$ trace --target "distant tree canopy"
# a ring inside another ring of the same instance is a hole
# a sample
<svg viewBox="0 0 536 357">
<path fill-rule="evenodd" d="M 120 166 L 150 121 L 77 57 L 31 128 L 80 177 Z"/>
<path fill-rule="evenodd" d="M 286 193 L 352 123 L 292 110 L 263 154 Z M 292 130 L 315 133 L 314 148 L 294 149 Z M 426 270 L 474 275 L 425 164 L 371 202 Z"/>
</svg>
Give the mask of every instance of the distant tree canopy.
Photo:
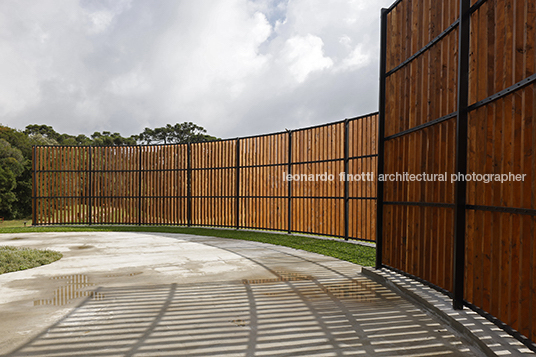
<svg viewBox="0 0 536 357">
<path fill-rule="evenodd" d="M 101 132 L 103 133 L 95 132 L 91 135 L 92 141 L 91 145 L 98 146 L 115 146 L 132 145 L 136 145 L 137 143 L 135 138 L 131 136 L 132 137 L 126 138 L 122 137 L 119 133 L 112 133 L 108 131 Z"/>
<path fill-rule="evenodd" d="M 31 215 L 32 204 L 31 200 L 32 190 L 32 145 L 100 146 L 117 146 L 143 144 L 162 144 L 204 142 L 220 139 L 206 134 L 205 129 L 190 122 L 186 122 L 173 125 L 169 124 L 164 127 L 154 129 L 146 128 L 141 134 L 123 138 L 119 133 L 112 133 L 108 131 L 96 132 L 89 137 L 82 134 L 75 136 L 56 132 L 51 126 L 35 124 L 28 125 L 23 132 L 0 124 L 0 216 L 9 219 L 25 218 Z"/>
<path fill-rule="evenodd" d="M 127 138 L 122 137 L 119 133 L 112 133 L 108 131 L 98 132 L 93 133 L 90 138 L 82 134 L 75 136 L 67 134 L 58 134 L 51 126 L 34 124 L 26 126 L 24 133 L 32 137 L 42 137 L 51 145 L 82 146 L 82 145 L 105 146 L 137 145 L 137 143 L 134 136 Z"/>
<path fill-rule="evenodd" d="M 169 124 L 163 127 L 153 129 L 149 128 L 145 128 L 143 132 L 138 135 L 133 135 L 129 137 L 122 137 L 120 133 L 112 133 L 108 131 L 98 132 L 94 132 L 90 138 L 82 134 L 77 136 L 57 133 L 51 126 L 34 124 L 27 126 L 23 133 L 42 143 L 42 145 L 59 145 L 80 146 L 84 145 L 101 146 L 117 146 L 143 144 L 177 144 L 212 141 L 221 139 L 206 134 L 206 129 L 191 122 L 185 122 L 173 125 Z"/>
<path fill-rule="evenodd" d="M 221 139 L 205 134 L 207 130 L 191 122 L 185 122 L 183 123 L 178 123 L 174 125 L 168 124 L 164 127 L 152 129 L 147 128 L 140 134 L 134 137 L 140 142 L 147 144 L 179 144 L 220 140 Z"/>
</svg>

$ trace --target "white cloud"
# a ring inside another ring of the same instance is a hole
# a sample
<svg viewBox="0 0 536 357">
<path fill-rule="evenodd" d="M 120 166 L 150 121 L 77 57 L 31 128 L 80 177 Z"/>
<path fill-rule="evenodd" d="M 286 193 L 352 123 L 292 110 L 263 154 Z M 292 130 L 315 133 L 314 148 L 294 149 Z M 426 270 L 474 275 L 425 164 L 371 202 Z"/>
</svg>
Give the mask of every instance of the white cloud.
<svg viewBox="0 0 536 357">
<path fill-rule="evenodd" d="M 348 35 L 344 34 L 339 39 L 339 43 L 343 45 L 344 47 L 348 49 L 351 45 L 352 44 L 352 40 Z"/>
<path fill-rule="evenodd" d="M 303 82 L 311 72 L 317 71 L 329 68 L 333 65 L 333 61 L 328 57 L 324 57 L 323 46 L 323 42 L 321 38 L 309 34 L 305 36 L 294 36 L 286 41 L 283 53 L 284 60 L 288 63 L 289 69 L 291 73 L 299 83 Z"/>
<path fill-rule="evenodd" d="M 89 33 L 94 34 L 98 34 L 107 31 L 112 24 L 115 17 L 119 15 L 130 8 L 131 4 L 131 0 L 116 0 L 112 1 L 96 1 L 81 4 L 85 7 L 85 12 L 90 24 L 88 30 Z"/>
<path fill-rule="evenodd" d="M 112 21 L 114 17 L 114 13 L 107 11 L 95 11 L 97 12 L 88 13 L 88 16 L 93 26 L 90 30 L 91 33 L 99 33 L 103 32 L 108 28 Z"/>
<path fill-rule="evenodd" d="M 32 123 L 47 123 L 60 132 L 90 134 L 95 131 L 117 131 L 125 135 L 138 134 L 145 126 L 155 127 L 182 121 L 192 121 L 205 127 L 211 134 L 223 137 L 258 134 L 341 119 L 377 110 L 377 97 L 380 7 L 390 5 L 391 0 L 203 0 L 167 0 L 153 1 L 131 0 L 104 0 L 75 2 L 70 0 L 19 0 L 0 3 L 0 123 L 21 129 Z"/>
<path fill-rule="evenodd" d="M 342 70 L 355 70 L 366 66 L 371 63 L 372 58 L 372 54 L 368 51 L 363 48 L 363 45 L 359 44 L 360 45 L 356 46 L 348 56 L 348 57 L 344 58 L 339 69 Z"/>
<path fill-rule="evenodd" d="M 152 89 L 149 80 L 145 77 L 143 72 L 138 68 L 134 70 L 123 75 L 118 76 L 110 80 L 106 88 L 110 93 L 120 96 L 140 95 L 147 94 Z"/>
</svg>

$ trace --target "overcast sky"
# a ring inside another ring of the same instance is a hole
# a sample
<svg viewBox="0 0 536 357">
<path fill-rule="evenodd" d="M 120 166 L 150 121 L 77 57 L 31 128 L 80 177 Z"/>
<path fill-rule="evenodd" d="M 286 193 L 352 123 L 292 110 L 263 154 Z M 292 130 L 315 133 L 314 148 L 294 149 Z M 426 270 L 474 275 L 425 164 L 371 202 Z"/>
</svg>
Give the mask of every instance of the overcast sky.
<svg viewBox="0 0 536 357">
<path fill-rule="evenodd" d="M 90 135 L 95 131 L 120 132 L 124 137 L 140 133 L 146 127 L 154 128 L 185 121 L 191 121 L 206 128 L 209 134 L 223 138 L 268 133 L 329 122 L 378 111 L 379 30 L 380 8 L 389 6 L 394 0 L 101 0 L 88 1 L 62 0 L 1 0 L 0 5 L 0 123 L 18 129 L 30 124 L 48 124 L 61 133 Z"/>
</svg>

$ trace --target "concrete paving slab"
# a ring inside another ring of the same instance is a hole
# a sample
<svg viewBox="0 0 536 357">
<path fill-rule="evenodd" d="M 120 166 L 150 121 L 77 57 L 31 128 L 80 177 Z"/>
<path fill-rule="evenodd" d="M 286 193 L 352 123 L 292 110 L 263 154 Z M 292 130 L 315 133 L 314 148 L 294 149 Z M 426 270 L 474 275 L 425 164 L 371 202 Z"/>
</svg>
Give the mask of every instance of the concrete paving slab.
<svg viewBox="0 0 536 357">
<path fill-rule="evenodd" d="M 399 295 L 361 274 L 361 266 L 321 255 L 268 244 L 219 238 L 157 233 L 36 233 L 0 235 L 0 244 L 59 250 L 65 255 L 62 259 L 49 265 L 24 271 L 0 275 L 0 353 L 4 356 L 397 356 L 477 356 L 480 352 L 444 325 Z"/>
<path fill-rule="evenodd" d="M 386 269 L 375 269 L 367 267 L 362 269 L 362 273 L 392 290 L 400 292 L 405 297 L 427 310 L 460 334 L 477 344 L 482 352 L 488 356 L 536 356 L 534 352 L 512 336 L 482 316 L 467 308 L 460 310 L 453 310 L 451 298 L 430 287 L 392 270 Z"/>
</svg>

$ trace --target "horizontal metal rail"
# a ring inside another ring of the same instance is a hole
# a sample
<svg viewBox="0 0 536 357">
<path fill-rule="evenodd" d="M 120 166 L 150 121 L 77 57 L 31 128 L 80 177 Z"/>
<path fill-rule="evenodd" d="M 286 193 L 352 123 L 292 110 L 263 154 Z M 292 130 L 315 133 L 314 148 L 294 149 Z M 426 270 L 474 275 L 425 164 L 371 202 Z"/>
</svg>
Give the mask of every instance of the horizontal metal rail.
<svg viewBox="0 0 536 357">
<path fill-rule="evenodd" d="M 459 17 L 441 33 L 420 49 L 401 63 L 384 74 L 387 77 L 404 67 L 444 38 L 446 36 L 455 28 L 459 25 Z M 471 14 L 477 11 L 488 0 L 479 0 L 474 4 L 473 4 L 469 10 L 470 15 Z M 390 6 L 387 10 L 388 13 L 392 11 L 402 0 L 398 0 Z"/>
<path fill-rule="evenodd" d="M 39 199 L 91 199 L 89 198 L 96 199 L 171 199 L 204 198 L 213 199 L 217 198 L 228 199 L 235 199 L 237 195 L 181 195 L 159 196 L 130 196 L 126 195 L 120 196 L 108 196 L 105 195 L 101 196 L 38 196 L 34 198 Z M 275 196 L 249 195 L 241 195 L 237 198 L 250 199 L 286 199 L 290 196 L 285 195 Z M 291 198 L 302 199 L 344 199 L 344 196 L 298 196 L 292 195 Z M 360 200 L 375 200 L 377 197 L 350 197 L 347 199 Z"/>
<path fill-rule="evenodd" d="M 494 212 L 499 212 L 516 214 L 525 215 L 536 216 L 536 209 L 531 209 L 511 207 L 494 206 L 474 205 L 466 205 L 466 208 L 472 210 L 476 210 Z"/>
<path fill-rule="evenodd" d="M 410 206 L 431 207 L 449 208 L 453 208 L 456 206 L 452 203 L 446 203 L 424 202 L 419 202 L 397 201 L 384 201 L 383 204 L 386 205 L 397 205 Z"/>
<path fill-rule="evenodd" d="M 407 65 L 430 48 L 436 44 L 440 41 L 446 36 L 455 28 L 459 25 L 459 19 L 457 19 L 446 29 L 440 34 L 433 39 L 427 44 L 411 56 L 406 59 L 406 60 L 387 72 L 385 75 L 387 77 L 391 75 Z"/>
<path fill-rule="evenodd" d="M 125 173 L 154 172 L 175 172 L 188 171 L 188 168 L 158 169 L 147 169 L 144 168 L 140 169 L 86 169 L 79 170 L 59 169 L 45 170 L 39 169 L 34 171 L 37 173 L 90 173 L 88 172 L 97 173 Z M 333 159 L 314 160 L 306 161 L 300 161 L 292 162 L 291 165 L 300 165 L 322 163 L 341 161 L 346 160 L 343 158 L 335 158 Z M 267 167 L 288 166 L 289 162 L 284 162 L 280 163 L 263 164 L 253 165 L 242 165 L 238 166 L 239 169 L 256 168 Z M 222 167 L 193 167 L 189 170 L 195 171 L 210 170 L 235 170 L 237 166 L 220 166 Z M 364 159 L 377 157 L 377 154 L 370 154 L 368 155 L 353 156 L 348 158 L 348 160 Z"/>
<path fill-rule="evenodd" d="M 458 112 L 454 112 L 428 122 L 411 128 L 392 135 L 388 136 L 384 138 L 385 141 L 390 140 L 419 131 L 428 127 L 430 127 L 441 123 L 451 119 L 456 118 Z"/>
<path fill-rule="evenodd" d="M 475 110 L 491 102 L 511 94 L 518 90 L 519 90 L 526 86 L 536 82 L 536 74 L 534 74 L 516 83 L 511 86 L 500 91 L 488 97 L 469 106 L 467 110 L 471 111 Z"/>
</svg>

